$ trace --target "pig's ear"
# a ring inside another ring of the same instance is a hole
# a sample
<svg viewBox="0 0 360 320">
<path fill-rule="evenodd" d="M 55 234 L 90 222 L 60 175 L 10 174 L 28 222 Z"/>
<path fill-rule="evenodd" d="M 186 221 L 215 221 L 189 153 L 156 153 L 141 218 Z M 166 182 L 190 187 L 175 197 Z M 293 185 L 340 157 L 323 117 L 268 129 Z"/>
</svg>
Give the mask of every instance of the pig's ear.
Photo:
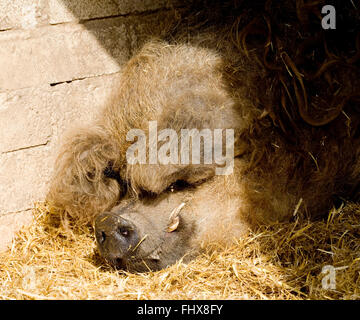
<svg viewBox="0 0 360 320">
<path fill-rule="evenodd" d="M 179 214 L 181 210 L 185 205 L 185 203 L 182 203 L 172 211 L 169 217 L 169 222 L 167 228 L 167 232 L 170 232 L 168 233 L 175 231 L 178 227 L 180 221 L 180 217 Z"/>
</svg>

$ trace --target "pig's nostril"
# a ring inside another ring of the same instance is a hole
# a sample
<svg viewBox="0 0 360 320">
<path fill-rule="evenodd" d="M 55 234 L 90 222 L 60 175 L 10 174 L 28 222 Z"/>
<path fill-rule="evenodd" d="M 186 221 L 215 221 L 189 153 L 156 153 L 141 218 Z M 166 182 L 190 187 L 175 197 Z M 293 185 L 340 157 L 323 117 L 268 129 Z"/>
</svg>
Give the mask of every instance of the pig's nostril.
<svg viewBox="0 0 360 320">
<path fill-rule="evenodd" d="M 122 235 L 125 239 L 126 238 L 130 236 L 130 230 L 128 228 L 124 227 L 119 227 L 118 229 L 118 233 Z"/>
<path fill-rule="evenodd" d="M 98 239 L 99 244 L 103 244 L 105 241 L 107 237 L 105 232 L 103 231 L 99 233 L 98 236 L 97 241 Z"/>
<path fill-rule="evenodd" d="M 121 268 L 124 269 L 125 267 L 125 263 L 123 259 L 121 258 L 116 258 L 115 260 L 115 264 L 117 268 Z"/>
</svg>

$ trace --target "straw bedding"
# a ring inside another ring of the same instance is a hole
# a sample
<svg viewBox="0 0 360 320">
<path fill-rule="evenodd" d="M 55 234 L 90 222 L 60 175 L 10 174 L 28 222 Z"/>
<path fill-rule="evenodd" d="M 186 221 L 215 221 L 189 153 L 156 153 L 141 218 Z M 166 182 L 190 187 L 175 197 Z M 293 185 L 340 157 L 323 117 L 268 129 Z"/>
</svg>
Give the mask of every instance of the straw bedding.
<svg viewBox="0 0 360 320">
<path fill-rule="evenodd" d="M 58 213 L 51 210 L 43 204 L 38 204 L 34 211 L 34 223 L 20 231 L 9 250 L 0 254 L 0 299 L 7 299 L 360 299 L 360 205 L 350 204 L 331 211 L 326 219 L 315 221 L 301 220 L 295 217 L 293 222 L 278 224 L 258 229 L 248 239 L 234 239 L 234 244 L 226 248 L 214 244 L 204 248 L 204 254 L 188 264 L 178 263 L 164 270 L 139 274 L 132 274 L 109 267 L 101 259 L 96 251 L 92 227 L 70 226 L 60 222 Z M 336 290 L 322 289 L 322 278 L 327 275 L 321 272 L 325 265 L 334 266 L 336 275 Z"/>
<path fill-rule="evenodd" d="M 41 203 L 34 210 L 34 223 L 20 231 L 9 250 L 0 254 L 0 299 L 360 299 L 360 205 L 348 203 L 330 211 L 327 217 L 313 221 L 301 217 L 295 208 L 292 221 L 287 223 L 279 223 L 260 227 L 245 239 L 236 239 L 226 248 L 216 244 L 205 246 L 203 254 L 188 264 L 179 262 L 161 271 L 132 274 L 111 268 L 100 257 L 96 250 L 93 228 L 61 220 L 61 213 Z M 305 112 L 310 110 L 303 103 L 307 94 L 295 63 L 289 58 L 295 45 L 279 42 L 273 57 L 269 53 L 269 41 L 265 41 L 262 56 L 265 65 L 276 73 L 282 105 L 268 110 L 274 123 L 285 132 L 298 132 L 290 125 L 305 122 L 316 127 L 334 121 L 333 117 L 311 117 Z M 258 33 L 258 29 L 267 30 L 268 37 L 277 37 L 276 31 L 281 33 L 281 28 L 270 28 L 266 17 L 275 17 L 273 10 L 283 11 L 271 5 L 272 1 L 261 1 L 268 13 L 263 20 L 256 20 L 240 33 L 235 23 L 235 41 L 244 50 L 250 51 L 249 37 Z M 334 54 L 325 49 L 325 53 L 331 63 L 319 64 L 318 69 L 307 75 L 311 85 L 330 66 L 344 62 Z M 322 285 L 325 275 L 322 271 L 324 266 L 334 266 L 336 289 L 326 289 Z M 359 36 L 355 34 L 352 42 L 356 48 L 354 55 L 345 59 L 348 69 L 358 68 L 359 50 Z M 300 26 L 306 25 L 304 14 L 322 1 L 314 1 L 306 4 L 305 9 L 296 11 Z M 339 161 L 333 157 L 327 156 L 324 162 Z M 344 104 L 340 104 L 335 115 L 342 113 Z M 354 131 L 360 125 L 357 121 L 352 123 Z M 288 24 L 282 23 L 283 29 L 288 33 Z M 282 50 L 284 46 L 289 49 L 289 54 Z M 299 0 L 297 9 L 304 3 Z M 341 33 L 336 40 L 342 40 Z M 338 52 L 334 44 L 333 52 Z M 286 13 L 279 17 L 287 18 Z M 298 134 L 288 136 L 297 138 Z M 355 98 L 349 93 L 349 99 Z M 316 199 L 322 200 L 318 194 Z"/>
</svg>

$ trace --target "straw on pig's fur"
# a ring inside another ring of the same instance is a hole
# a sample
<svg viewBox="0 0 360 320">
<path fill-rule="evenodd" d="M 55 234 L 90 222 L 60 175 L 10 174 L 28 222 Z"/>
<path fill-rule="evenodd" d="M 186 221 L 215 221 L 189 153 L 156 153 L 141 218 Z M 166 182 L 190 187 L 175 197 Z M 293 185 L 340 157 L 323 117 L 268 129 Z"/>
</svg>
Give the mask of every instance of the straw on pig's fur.
<svg viewBox="0 0 360 320">
<path fill-rule="evenodd" d="M 204 253 L 193 261 L 187 264 L 180 262 L 164 270 L 139 274 L 132 274 L 113 269 L 105 264 L 97 254 L 92 230 L 87 227 L 69 227 L 60 223 L 58 214 L 40 203 L 34 211 L 35 223 L 20 231 L 9 250 L 0 254 L 0 299 L 7 299 L 360 299 L 360 205 L 349 204 L 343 208 L 331 211 L 326 219 L 311 222 L 297 219 L 293 222 L 261 227 L 249 237 L 244 239 L 234 239 L 234 244 L 226 248 L 215 244 L 204 249 Z M 322 273 L 323 267 L 328 265 L 335 267 L 336 290 L 322 288 L 322 279 L 329 274 Z"/>
</svg>

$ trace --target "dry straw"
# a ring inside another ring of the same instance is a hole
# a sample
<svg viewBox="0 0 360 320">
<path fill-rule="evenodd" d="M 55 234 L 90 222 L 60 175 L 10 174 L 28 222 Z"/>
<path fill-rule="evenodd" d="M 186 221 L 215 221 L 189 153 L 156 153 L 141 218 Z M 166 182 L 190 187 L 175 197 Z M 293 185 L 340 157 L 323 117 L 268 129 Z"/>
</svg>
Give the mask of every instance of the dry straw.
<svg viewBox="0 0 360 320">
<path fill-rule="evenodd" d="M 0 299 L 360 299 L 360 206 L 350 204 L 343 208 L 331 211 L 327 219 L 310 222 L 297 220 L 290 223 L 281 223 L 266 227 L 261 227 L 248 238 L 235 241 L 232 246 L 225 248 L 215 244 L 204 249 L 204 253 L 195 260 L 187 264 L 180 262 L 162 271 L 139 274 L 131 274 L 113 269 L 105 264 L 96 252 L 92 228 L 74 227 L 59 222 L 58 214 L 40 203 L 34 211 L 34 223 L 19 232 L 10 249 L 0 255 Z M 322 268 L 327 265 L 333 266 L 335 273 L 336 290 L 323 288 L 322 281 L 326 274 L 322 273 Z"/>
</svg>

